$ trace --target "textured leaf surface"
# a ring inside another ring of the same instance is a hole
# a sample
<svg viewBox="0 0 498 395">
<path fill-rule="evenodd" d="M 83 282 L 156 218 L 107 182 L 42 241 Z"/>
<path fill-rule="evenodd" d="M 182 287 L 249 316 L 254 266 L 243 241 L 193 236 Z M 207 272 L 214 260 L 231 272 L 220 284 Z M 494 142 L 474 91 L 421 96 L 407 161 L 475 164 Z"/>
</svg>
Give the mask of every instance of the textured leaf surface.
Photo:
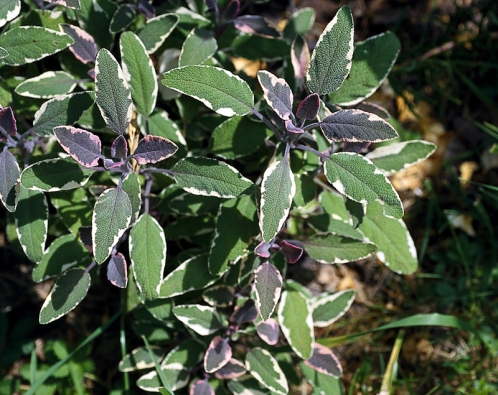
<svg viewBox="0 0 498 395">
<path fill-rule="evenodd" d="M 376 250 L 376 245 L 356 239 L 334 234 L 317 234 L 312 236 L 303 243 L 305 249 L 311 258 L 323 263 L 344 263 L 364 258 L 371 254 Z"/>
<path fill-rule="evenodd" d="M 4 26 L 8 22 L 12 20 L 19 15 L 21 8 L 21 4 L 20 0 L 4 0 L 0 2 L 0 27 Z"/>
<path fill-rule="evenodd" d="M 304 359 L 310 358 L 312 354 L 312 346 L 314 339 L 312 313 L 307 301 L 299 292 L 293 289 L 290 289 L 283 292 L 280 301 L 278 311 L 278 320 L 283 334 L 294 351 L 300 357 Z"/>
<path fill-rule="evenodd" d="M 265 99 L 269 106 L 276 112 L 278 116 L 284 120 L 290 120 L 292 116 L 293 112 L 292 113 L 293 95 L 291 89 L 285 80 L 281 78 L 278 78 L 274 75 L 264 70 L 262 70 L 257 73 L 258 80 L 263 90 Z"/>
<path fill-rule="evenodd" d="M 217 49 L 217 43 L 212 33 L 204 29 L 194 28 L 188 35 L 183 44 L 179 59 L 179 66 L 198 65 L 203 63 L 214 55 Z"/>
<path fill-rule="evenodd" d="M 339 89 L 330 95 L 329 100 L 330 101 L 341 106 L 349 106 L 357 104 L 372 95 L 379 87 L 386 78 L 388 74 L 395 62 L 400 49 L 400 43 L 393 32 L 388 32 L 373 36 L 362 42 L 356 43 L 352 60 L 352 66 L 349 76 L 344 82 Z"/>
<path fill-rule="evenodd" d="M 253 187 L 253 183 L 249 180 L 241 175 L 235 168 L 223 162 L 207 158 L 199 157 L 189 157 L 179 161 L 173 168 L 174 176 L 179 186 L 189 193 L 206 196 L 213 196 L 223 198 L 232 198 L 252 193 Z"/>
<path fill-rule="evenodd" d="M 132 223 L 138 218 L 140 212 L 141 206 L 141 188 L 139 180 L 137 173 L 131 172 L 122 180 L 122 188 L 126 193 L 130 199 L 132 207 Z"/>
<path fill-rule="evenodd" d="M 167 298 L 183 294 L 190 291 L 203 289 L 212 284 L 219 278 L 219 275 L 211 275 L 208 269 L 208 265 L 207 254 L 203 254 L 186 260 L 164 278 L 160 285 L 159 297 L 163 298 Z"/>
<path fill-rule="evenodd" d="M 154 363 L 146 347 L 138 347 L 131 352 L 126 355 L 119 363 L 118 368 L 120 372 L 129 372 L 154 367 Z M 157 347 L 151 347 L 152 353 L 154 354 L 155 358 L 161 360 L 164 355 L 162 349 L 156 346 Z"/>
<path fill-rule="evenodd" d="M 108 127 L 115 132 L 119 134 L 124 134 L 131 119 L 132 101 L 131 94 L 124 77 L 123 71 L 114 57 L 107 49 L 101 49 L 97 55 L 95 67 L 95 101 L 99 108 L 102 116 Z"/>
<path fill-rule="evenodd" d="M 317 343 L 314 343 L 313 348 L 313 355 L 309 359 L 304 361 L 304 364 L 316 370 L 321 373 L 337 378 L 341 376 L 343 372 L 342 367 L 338 359 L 335 355 L 329 348 Z"/>
<path fill-rule="evenodd" d="M 8 150 L 4 149 L 0 154 L 0 199 L 9 212 L 14 212 L 17 206 L 19 189 L 18 184 L 20 180 L 20 169 L 16 159 Z"/>
<path fill-rule="evenodd" d="M 138 145 L 133 154 L 133 157 L 139 164 L 156 163 L 172 156 L 179 148 L 171 141 L 165 138 L 158 136 L 147 135 L 139 141 Z"/>
<path fill-rule="evenodd" d="M 5 32 L 0 35 L 0 47 L 4 48 L 8 51 L 8 55 L 0 61 L 9 66 L 16 66 L 34 62 L 56 53 L 74 43 L 72 38 L 64 33 L 36 26 L 21 26 L 15 27 Z"/>
<path fill-rule="evenodd" d="M 312 304 L 312 313 L 314 325 L 316 327 L 327 327 L 344 315 L 348 311 L 354 300 L 356 293 L 354 290 L 344 290 L 331 294 L 321 295 L 314 300 Z"/>
<path fill-rule="evenodd" d="M 17 208 L 14 214 L 17 233 L 19 241 L 27 257 L 34 262 L 39 262 L 43 258 L 48 227 L 48 208 L 45 196 L 42 192 L 34 190 L 27 189 L 21 186 L 19 192 L 18 203 Z"/>
<path fill-rule="evenodd" d="M 124 32 L 120 38 L 120 49 L 124 76 L 126 81 L 130 88 L 132 98 L 138 112 L 145 116 L 150 115 L 155 106 L 157 95 L 158 85 L 154 68 L 152 61 L 147 53 L 145 46 L 135 33 L 131 32 Z"/>
<path fill-rule="evenodd" d="M 98 52 L 98 48 L 93 37 L 88 33 L 84 30 L 75 25 L 65 24 L 61 24 L 60 27 L 64 33 L 68 34 L 73 40 L 74 44 L 69 47 L 69 49 L 74 55 L 78 60 L 85 64 L 92 62 L 95 62 L 96 57 Z"/>
<path fill-rule="evenodd" d="M 306 83 L 309 90 L 320 95 L 328 94 L 338 89 L 346 78 L 350 71 L 354 48 L 353 43 L 354 34 L 353 21 L 351 10 L 348 6 L 342 6 L 333 19 L 326 27 L 319 39 L 312 54 L 306 76 Z"/>
<path fill-rule="evenodd" d="M 139 38 L 144 44 L 148 54 L 154 53 L 161 45 L 170 34 L 176 26 L 178 22 L 178 16 L 174 14 L 165 14 L 149 19 L 142 29 L 137 33 Z"/>
<path fill-rule="evenodd" d="M 210 66 L 196 65 L 192 65 L 174 69 L 164 74 L 163 85 L 199 100 L 209 108 L 221 115 L 229 117 L 235 115 L 244 115 L 250 112 L 254 105 L 254 99 L 252 91 L 246 82 L 239 77 L 223 69 Z"/>
<path fill-rule="evenodd" d="M 174 307 L 173 312 L 176 317 L 188 327 L 200 335 L 205 336 L 212 334 L 221 328 L 220 318 L 215 308 L 209 306 L 197 305 L 182 305 Z"/>
<path fill-rule="evenodd" d="M 38 98 L 52 98 L 58 95 L 64 95 L 72 92 L 76 86 L 76 83 L 74 77 L 63 71 L 48 71 L 36 77 L 24 81 L 16 87 L 15 92 L 22 96 Z"/>
<path fill-rule="evenodd" d="M 110 254 L 112 249 L 129 225 L 131 220 L 132 212 L 132 208 L 130 200 L 127 194 L 120 188 L 112 188 L 105 191 L 100 195 L 95 204 L 92 219 L 92 241 L 95 258 L 98 264 L 103 263 Z"/>
<path fill-rule="evenodd" d="M 225 365 L 231 359 L 232 355 L 232 350 L 228 342 L 229 338 L 223 338 L 220 336 L 215 336 L 211 341 L 204 357 L 204 368 L 207 373 L 213 373 Z"/>
<path fill-rule="evenodd" d="M 149 300 L 156 299 L 159 294 L 159 289 L 166 261 L 166 243 L 164 231 L 155 218 L 145 212 L 133 226 L 130 232 L 129 246 L 130 250 L 130 256 L 137 285 L 144 299 Z"/>
<path fill-rule="evenodd" d="M 40 312 L 39 320 L 41 324 L 47 324 L 63 316 L 73 309 L 83 300 L 86 295 L 91 283 L 90 274 L 82 269 L 74 268 L 67 271 L 58 278 L 43 305 Z"/>
<path fill-rule="evenodd" d="M 261 233 L 264 241 L 270 242 L 280 230 L 286 220 L 289 213 L 296 187 L 294 178 L 288 160 L 284 159 L 274 163 L 265 171 L 261 187 L 261 207 L 259 221 Z"/>
<path fill-rule="evenodd" d="M 329 141 L 338 141 L 361 142 L 365 141 L 372 142 L 378 142 L 396 138 L 398 135 L 393 127 L 387 122 L 377 115 L 354 109 L 348 110 L 340 110 L 322 120 L 320 126 Z"/>
<path fill-rule="evenodd" d="M 374 203 L 367 206 L 366 214 L 359 229 L 365 236 L 370 241 L 376 244 L 377 248 L 376 254 L 379 260 L 386 264 L 391 270 L 405 274 L 411 274 L 415 272 L 418 266 L 417 255 L 414 243 L 405 224 L 401 219 L 397 219 L 386 217 L 382 212 L 382 206 L 378 203 Z"/>
<path fill-rule="evenodd" d="M 49 192 L 74 189 L 79 187 L 85 184 L 93 172 L 85 169 L 68 156 L 64 158 L 48 159 L 33 164 L 24 169 L 21 175 L 21 182 L 24 187 L 29 189 Z"/>
<path fill-rule="evenodd" d="M 325 175 L 329 182 L 342 194 L 364 206 L 368 203 L 374 203 L 377 199 L 383 203 L 384 214 L 396 218 L 402 218 L 404 211 L 400 198 L 392 185 L 389 181 L 375 166 L 370 160 L 358 154 L 344 152 L 331 155 L 325 163 L 324 166 Z"/>
<path fill-rule="evenodd" d="M 270 318 L 265 321 L 260 321 L 256 326 L 256 330 L 260 338 L 270 345 L 277 345 L 279 338 L 280 328 L 277 321 L 272 318 Z"/>
<path fill-rule="evenodd" d="M 286 395 L 289 390 L 287 380 L 277 361 L 271 354 L 269 351 L 261 348 L 254 348 L 247 352 L 245 361 L 246 367 L 250 374 L 264 386 L 277 394 Z"/>
<path fill-rule="evenodd" d="M 128 282 L 127 265 L 124 255 L 119 252 L 111 256 L 107 268 L 107 277 L 110 282 L 117 287 L 122 288 L 126 288 Z"/>
<path fill-rule="evenodd" d="M 256 304 L 261 317 L 264 321 L 270 318 L 279 300 L 282 286 L 282 276 L 276 267 L 267 261 L 262 264 L 255 272 L 255 277 L 254 281 L 256 297 Z"/>
<path fill-rule="evenodd" d="M 76 161 L 83 166 L 88 167 L 93 167 L 98 165 L 98 161 L 102 157 L 101 152 L 101 142 L 99 137 L 85 130 L 69 126 L 61 126 L 53 128 L 53 131 L 55 136 L 64 150 Z"/>
</svg>

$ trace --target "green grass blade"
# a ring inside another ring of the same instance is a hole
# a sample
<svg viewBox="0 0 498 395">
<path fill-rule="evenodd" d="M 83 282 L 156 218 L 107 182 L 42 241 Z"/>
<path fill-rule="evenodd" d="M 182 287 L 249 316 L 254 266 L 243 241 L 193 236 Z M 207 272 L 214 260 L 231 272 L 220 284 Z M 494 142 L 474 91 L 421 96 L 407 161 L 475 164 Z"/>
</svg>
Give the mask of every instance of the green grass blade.
<svg viewBox="0 0 498 395">
<path fill-rule="evenodd" d="M 147 340 L 145 336 L 141 336 L 146 346 L 148 351 L 151 358 L 154 362 L 155 368 L 161 381 L 161 382 L 165 388 L 166 391 L 159 391 L 163 394 L 170 395 L 174 395 L 174 393 L 164 373 L 161 369 L 158 362 L 156 355 L 153 352 L 148 341 Z"/>
</svg>

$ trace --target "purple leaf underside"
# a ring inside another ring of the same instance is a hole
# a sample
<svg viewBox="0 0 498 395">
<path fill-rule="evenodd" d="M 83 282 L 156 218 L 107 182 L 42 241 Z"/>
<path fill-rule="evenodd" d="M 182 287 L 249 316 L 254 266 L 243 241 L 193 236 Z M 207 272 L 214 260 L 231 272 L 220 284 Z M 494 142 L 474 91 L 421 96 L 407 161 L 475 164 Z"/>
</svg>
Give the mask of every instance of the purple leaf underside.
<svg viewBox="0 0 498 395">
<path fill-rule="evenodd" d="M 178 147 L 168 139 L 158 136 L 147 135 L 143 139 L 139 141 L 138 145 L 132 156 L 140 164 L 155 163 L 165 159 L 173 155 L 177 151 Z"/>
<path fill-rule="evenodd" d="M 297 109 L 296 114 L 298 118 L 311 120 L 315 119 L 318 113 L 320 106 L 320 99 L 318 94 L 314 93 L 307 96 L 300 104 Z"/>
<path fill-rule="evenodd" d="M 88 167 L 93 167 L 98 165 L 98 161 L 102 157 L 101 152 L 101 140 L 95 135 L 82 129 L 77 128 L 70 126 L 58 126 L 53 129 L 54 134 L 62 147 L 70 156 L 83 166 Z"/>
<path fill-rule="evenodd" d="M 111 146 L 111 156 L 114 158 L 126 158 L 128 154 L 128 147 L 126 139 L 123 135 L 119 135 L 113 142 Z"/>
<path fill-rule="evenodd" d="M 239 324 L 248 323 L 252 322 L 257 318 L 258 312 L 254 302 L 252 299 L 248 299 L 247 301 L 234 312 L 230 318 L 230 322 L 235 322 Z"/>
<path fill-rule="evenodd" d="M 126 258 L 119 252 L 114 255 L 112 255 L 107 267 L 107 275 L 108 279 L 111 283 L 117 287 L 122 288 L 126 288 L 128 280 Z"/>
<path fill-rule="evenodd" d="M 228 339 L 225 339 L 220 336 L 216 336 L 211 342 L 206 352 L 204 359 L 204 366 L 207 373 L 212 373 L 223 367 L 232 357 L 232 349 L 228 343 Z"/>
<path fill-rule="evenodd" d="M 68 24 L 61 24 L 60 26 L 64 33 L 68 34 L 74 41 L 73 45 L 68 48 L 74 55 L 78 60 L 85 64 L 92 62 L 95 62 L 96 57 L 98 52 L 98 48 L 96 43 L 92 36 L 82 29 L 76 26 Z"/>
<path fill-rule="evenodd" d="M 17 132 L 17 126 L 13 111 L 12 111 L 11 107 L 5 107 L 0 110 L 0 133 L 6 137 L 9 135 L 15 136 Z"/>
<path fill-rule="evenodd" d="M 301 257 L 304 250 L 300 247 L 288 242 L 284 240 L 281 244 L 282 251 L 286 258 L 289 264 L 293 264 L 297 262 Z"/>
</svg>

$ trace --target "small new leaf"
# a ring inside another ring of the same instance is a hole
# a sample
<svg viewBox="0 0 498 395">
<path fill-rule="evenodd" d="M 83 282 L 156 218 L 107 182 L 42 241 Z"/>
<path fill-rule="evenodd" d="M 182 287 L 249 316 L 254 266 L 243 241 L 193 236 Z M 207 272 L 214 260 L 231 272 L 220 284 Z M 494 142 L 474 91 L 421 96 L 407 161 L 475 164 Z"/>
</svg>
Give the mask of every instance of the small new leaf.
<svg viewBox="0 0 498 395">
<path fill-rule="evenodd" d="M 139 141 L 138 145 L 132 156 L 139 164 L 156 163 L 172 156 L 178 149 L 177 145 L 164 137 L 148 135 Z"/>
</svg>

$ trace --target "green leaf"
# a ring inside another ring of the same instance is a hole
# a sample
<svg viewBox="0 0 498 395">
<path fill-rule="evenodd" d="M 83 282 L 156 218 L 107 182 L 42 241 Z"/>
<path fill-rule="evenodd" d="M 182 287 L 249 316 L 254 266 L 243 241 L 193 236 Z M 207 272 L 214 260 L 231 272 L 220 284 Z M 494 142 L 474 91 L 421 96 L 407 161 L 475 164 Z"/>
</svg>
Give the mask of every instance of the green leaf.
<svg viewBox="0 0 498 395">
<path fill-rule="evenodd" d="M 274 133 L 268 129 L 264 123 L 254 122 L 247 117 L 234 116 L 226 120 L 215 128 L 211 136 L 211 152 L 218 157 L 229 160 L 234 159 L 248 155 L 256 151 L 259 147 L 263 145 L 266 139 Z"/>
<path fill-rule="evenodd" d="M 310 7 L 305 7 L 298 10 L 290 16 L 284 29 L 283 34 L 286 39 L 290 41 L 294 40 L 295 36 L 303 36 L 310 31 L 312 27 L 315 20 L 316 13 L 314 9 Z"/>
<path fill-rule="evenodd" d="M 283 59 L 289 56 L 290 52 L 290 47 L 288 43 L 282 39 L 263 37 L 258 35 L 244 34 L 236 37 L 232 43 L 232 49 L 237 56 L 251 60 L 255 60 L 275 61 Z"/>
<path fill-rule="evenodd" d="M 280 301 L 278 311 L 278 320 L 283 334 L 294 351 L 300 357 L 304 359 L 310 358 L 313 350 L 312 346 L 314 339 L 312 312 L 307 300 L 297 291 L 292 289 L 283 292 Z"/>
<path fill-rule="evenodd" d="M 173 314 L 183 323 L 189 328 L 202 336 L 206 336 L 214 333 L 221 328 L 221 323 L 216 309 L 210 306 L 198 305 L 181 305 L 173 307 Z"/>
<path fill-rule="evenodd" d="M 287 395 L 289 391 L 287 380 L 282 370 L 278 364 L 277 360 L 273 357 L 269 351 L 261 348 L 254 348 L 247 352 L 245 361 L 246 367 L 250 374 L 264 386 L 277 394 Z"/>
<path fill-rule="evenodd" d="M 82 269 L 74 268 L 67 271 L 58 278 L 43 305 L 40 312 L 39 320 L 41 324 L 47 324 L 63 316 L 72 310 L 83 300 L 86 295 L 91 283 L 91 278 L 89 273 Z"/>
<path fill-rule="evenodd" d="M 188 339 L 183 341 L 171 350 L 164 359 L 160 367 L 170 366 L 174 366 L 176 364 L 180 364 L 184 369 L 188 370 L 192 370 L 196 368 L 198 364 L 202 361 L 205 351 L 205 346 L 198 341 L 194 339 Z"/>
<path fill-rule="evenodd" d="M 382 210 L 382 206 L 378 203 L 374 203 L 367 206 L 367 211 L 362 223 L 358 228 L 365 236 L 370 241 L 376 244 L 377 248 L 376 254 L 379 260 L 386 264 L 391 270 L 405 274 L 411 274 L 415 272 L 418 266 L 417 255 L 414 243 L 404 222 L 400 219 L 389 218 L 383 215 Z"/>
<path fill-rule="evenodd" d="M 73 44 L 72 38 L 67 34 L 36 26 L 22 26 L 16 27 L 4 32 L 0 36 L 0 47 L 5 48 L 8 52 L 8 56 L 1 60 L 1 63 L 12 66 L 16 66 L 34 62 L 56 53 L 64 49 Z"/>
<path fill-rule="evenodd" d="M 381 34 L 373 36 L 362 42 L 356 43 L 352 60 L 351 70 L 349 76 L 337 91 L 333 92 L 329 97 L 329 101 L 340 106 L 351 106 L 357 104 L 371 96 L 378 89 L 389 73 L 397 58 L 400 48 L 400 43 L 394 33 L 386 32 Z"/>
<path fill-rule="evenodd" d="M 261 318 L 265 321 L 270 318 L 279 300 L 282 286 L 282 276 L 276 267 L 267 261 L 265 262 L 255 271 L 254 288 L 256 296 L 256 305 Z"/>
<path fill-rule="evenodd" d="M 327 26 L 319 38 L 311 57 L 308 70 L 306 74 L 306 83 L 309 90 L 320 95 L 328 94 L 338 89 L 346 78 L 350 71 L 354 48 L 353 43 L 354 34 L 353 19 L 350 6 L 342 6 L 333 19 Z"/>
<path fill-rule="evenodd" d="M 176 123 L 169 118 L 167 112 L 160 110 L 158 111 L 154 111 L 150 116 L 148 120 L 149 134 L 166 138 L 170 140 L 176 144 L 179 148 L 175 155 L 181 158 L 186 156 L 187 152 L 187 144 L 185 139 L 181 131 Z"/>
<path fill-rule="evenodd" d="M 188 157 L 179 161 L 173 168 L 174 177 L 179 186 L 189 193 L 206 196 L 213 196 L 223 198 L 234 198 L 243 195 L 251 194 L 253 190 L 253 183 L 249 180 L 241 175 L 235 168 L 223 162 L 212 159 L 200 157 Z"/>
<path fill-rule="evenodd" d="M 38 98 L 52 98 L 58 95 L 70 94 L 76 86 L 75 78 L 71 75 L 63 71 L 48 71 L 36 77 L 24 81 L 15 88 L 16 93 L 22 96 Z"/>
<path fill-rule="evenodd" d="M 27 257 L 34 262 L 39 262 L 43 258 L 48 228 L 48 207 L 45 196 L 43 192 L 27 189 L 21 186 L 19 192 L 18 203 L 17 208 L 14 214 L 17 233 L 19 241 Z"/>
<path fill-rule="evenodd" d="M 121 4 L 116 11 L 113 16 L 110 23 L 109 28 L 110 33 L 114 34 L 120 32 L 128 27 L 132 23 L 135 18 L 135 9 L 132 5 L 128 4 Z"/>
<path fill-rule="evenodd" d="M 120 48 L 124 77 L 130 88 L 133 101 L 138 112 L 146 117 L 150 115 L 155 106 L 157 96 L 158 86 L 155 72 L 153 64 L 142 41 L 132 32 L 124 32 L 120 38 Z"/>
<path fill-rule="evenodd" d="M 364 206 L 368 203 L 372 203 L 378 200 L 383 203 L 384 213 L 389 216 L 400 219 L 403 215 L 403 207 L 400 198 L 392 185 L 386 177 L 373 164 L 370 160 L 358 154 L 349 152 L 343 152 L 331 155 L 326 161 L 324 165 L 324 169 L 325 175 L 329 182 L 342 194 Z"/>
<path fill-rule="evenodd" d="M 213 275 L 209 272 L 207 254 L 203 254 L 186 260 L 164 278 L 160 284 L 159 297 L 162 298 L 168 298 L 183 294 L 190 291 L 203 289 L 212 284 L 219 278 L 219 275 Z"/>
<path fill-rule="evenodd" d="M 149 300 L 155 299 L 158 297 L 164 269 L 166 261 L 166 242 L 163 229 L 154 217 L 144 212 L 131 229 L 129 241 L 130 257 L 137 285 L 144 300 Z"/>
<path fill-rule="evenodd" d="M 170 386 L 172 391 L 175 391 L 184 387 L 188 384 L 189 378 L 190 376 L 188 371 L 184 369 L 179 365 L 167 365 L 169 366 L 162 367 L 161 370 Z M 139 388 L 148 392 L 160 392 L 164 387 L 163 383 L 158 375 L 157 371 L 153 370 L 139 378 L 136 383 Z"/>
<path fill-rule="evenodd" d="M 150 368 L 154 367 L 154 362 L 148 352 L 147 348 L 143 347 L 138 347 L 131 352 L 126 355 L 119 363 L 118 368 L 120 372 L 128 372 Z M 159 347 L 156 346 L 151 348 L 155 357 L 161 360 L 164 355 L 163 350 Z"/>
<path fill-rule="evenodd" d="M 126 193 L 130 199 L 132 207 L 132 222 L 136 221 L 140 213 L 141 205 L 141 188 L 139 180 L 137 173 L 131 172 L 125 177 L 122 181 L 121 187 Z"/>
<path fill-rule="evenodd" d="M 217 47 L 216 39 L 213 37 L 213 33 L 204 29 L 195 28 L 189 33 L 184 42 L 182 48 L 179 59 L 179 66 L 199 65 L 211 58 L 216 53 Z"/>
<path fill-rule="evenodd" d="M 217 217 L 216 223 L 215 234 L 211 247 L 209 255 L 209 271 L 216 275 L 220 275 L 228 270 L 229 266 L 234 264 L 241 258 L 250 252 L 249 246 L 254 238 L 258 235 L 259 231 L 257 223 L 257 208 L 252 196 L 244 196 L 244 197 L 229 200 L 221 204 Z"/>
<path fill-rule="evenodd" d="M 237 380 L 229 380 L 227 385 L 230 391 L 237 395 L 249 395 L 247 394 L 256 395 L 269 395 L 270 391 L 266 388 L 262 386 L 259 382 L 252 377 L 247 375 L 245 375 Z"/>
<path fill-rule="evenodd" d="M 95 65 L 95 100 L 100 110 L 102 116 L 108 127 L 115 132 L 121 135 L 126 131 L 131 119 L 132 109 L 132 103 L 131 94 L 124 77 L 123 71 L 114 57 L 107 49 L 103 48 L 98 52 Z"/>
<path fill-rule="evenodd" d="M 149 19 L 142 29 L 138 31 L 137 35 L 144 44 L 148 54 L 153 54 L 170 34 L 176 26 L 178 22 L 178 16 L 174 14 L 170 13 L 169 14 L 165 14 Z"/>
<path fill-rule="evenodd" d="M 111 18 L 117 9 L 117 4 L 108 0 L 81 0 L 81 9 L 76 12 L 80 27 L 94 38 L 99 47 L 103 48 L 107 48 L 111 47 L 114 41 L 114 36 L 110 33 L 109 28 Z"/>
<path fill-rule="evenodd" d="M 43 257 L 33 270 L 32 275 L 33 281 L 40 282 L 59 275 L 68 269 L 76 265 L 84 262 L 90 258 L 89 251 L 78 241 L 74 235 L 70 234 L 66 234 L 55 239 L 50 245 L 44 253 Z"/>
<path fill-rule="evenodd" d="M 192 65 L 174 69 L 164 74 L 163 85 L 199 100 L 209 108 L 221 115 L 229 117 L 236 115 L 244 115 L 250 112 L 254 105 L 254 99 L 252 91 L 246 82 L 239 77 L 223 69 L 210 66 L 196 65 Z"/>
<path fill-rule="evenodd" d="M 349 237 L 332 234 L 317 234 L 312 236 L 303 243 L 305 249 L 312 259 L 314 259 L 322 263 L 344 263 L 365 258 L 376 250 L 376 246 L 373 244 Z"/>
<path fill-rule="evenodd" d="M 127 194 L 119 187 L 105 190 L 96 201 L 92 217 L 92 241 L 95 258 L 98 264 L 103 263 L 110 254 L 112 249 L 116 244 L 131 222 L 132 208 L 130 200 Z"/>
<path fill-rule="evenodd" d="M 312 311 L 313 322 L 315 327 L 327 327 L 329 326 L 345 314 L 351 306 L 355 298 L 356 292 L 353 290 L 344 290 L 331 294 L 323 294 L 318 296 L 313 302 L 311 307 Z"/>
<path fill-rule="evenodd" d="M 301 362 L 299 365 L 300 368 L 307 380 L 314 386 L 315 390 L 315 394 L 326 395 L 335 395 L 342 394 L 341 382 L 339 379 L 315 370 Z"/>
<path fill-rule="evenodd" d="M 9 212 L 14 212 L 17 206 L 19 189 L 20 173 L 20 169 L 16 159 L 7 149 L 3 149 L 0 153 L 0 199 Z"/>
<path fill-rule="evenodd" d="M 264 242 L 270 242 L 280 230 L 285 222 L 289 213 L 296 187 L 294 177 L 287 159 L 282 160 L 274 163 L 265 171 L 261 187 L 261 205 L 259 223 Z"/>
<path fill-rule="evenodd" d="M 363 238 L 362 234 L 353 227 L 350 223 L 350 221 L 346 221 L 334 219 L 332 216 L 326 213 L 322 213 L 324 214 L 310 215 L 308 216 L 307 221 L 312 227 L 322 233 L 333 233 L 337 235 L 345 236 L 353 239 L 362 240 Z"/>
<path fill-rule="evenodd" d="M 4 26 L 8 22 L 12 20 L 18 16 L 20 12 L 21 8 L 21 4 L 20 0 L 3 0 L 0 5 L 0 27 Z"/>
<path fill-rule="evenodd" d="M 24 188 L 48 192 L 67 190 L 75 189 L 85 184 L 93 173 L 93 171 L 83 168 L 75 161 L 70 157 L 62 157 L 64 158 L 47 159 L 33 164 L 24 169 L 21 175 L 21 182 Z"/>
<path fill-rule="evenodd" d="M 83 226 L 91 226 L 92 209 L 93 209 L 88 200 L 85 190 L 81 188 L 66 191 L 54 192 L 50 194 L 50 200 L 57 210 L 61 220 L 73 235 L 78 236 L 79 234 L 79 228 Z"/>
<path fill-rule="evenodd" d="M 185 193 L 182 194 L 172 199 L 169 203 L 169 207 L 176 213 L 188 216 L 196 216 L 208 213 L 214 216 L 216 215 L 220 204 L 223 200 L 216 197 L 210 197 Z"/>
<path fill-rule="evenodd" d="M 366 155 L 367 158 L 371 160 L 376 167 L 386 173 L 386 175 L 390 175 L 422 161 L 431 155 L 437 148 L 435 144 L 426 141 L 418 140 L 412 140 L 403 142 L 395 143 L 377 148 Z"/>
</svg>

